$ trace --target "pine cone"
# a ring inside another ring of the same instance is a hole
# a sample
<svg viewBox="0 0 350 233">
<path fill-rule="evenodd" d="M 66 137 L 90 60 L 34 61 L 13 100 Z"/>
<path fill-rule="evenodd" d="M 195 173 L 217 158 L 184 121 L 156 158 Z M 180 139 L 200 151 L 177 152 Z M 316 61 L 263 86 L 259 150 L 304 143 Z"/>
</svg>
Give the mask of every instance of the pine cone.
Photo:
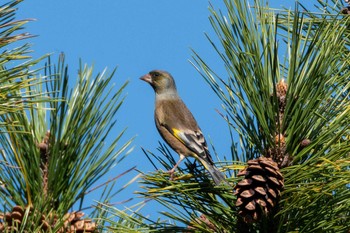
<svg viewBox="0 0 350 233">
<path fill-rule="evenodd" d="M 247 223 L 259 220 L 262 214 L 268 214 L 276 204 L 283 188 L 284 184 L 283 177 L 279 170 L 278 164 L 270 158 L 262 157 L 254 160 L 249 160 L 247 163 L 249 166 L 239 172 L 237 176 L 244 176 L 244 179 L 237 183 L 234 189 L 237 196 L 236 206 L 240 208 L 239 213 Z"/>
<path fill-rule="evenodd" d="M 84 214 L 83 212 L 74 212 L 66 214 L 65 218 L 64 227 L 58 232 L 77 233 L 84 233 L 97 232 L 96 225 L 92 220 L 88 219 L 83 219 L 81 218 L 85 215 Z"/>
<path fill-rule="evenodd" d="M 283 118 L 284 110 L 285 112 L 286 102 L 286 98 L 288 87 L 288 86 L 284 79 L 281 79 L 276 85 L 276 93 L 278 101 L 279 107 L 279 111 Z"/>
<path fill-rule="evenodd" d="M 23 208 L 19 206 L 14 206 L 11 213 L 5 213 L 7 214 L 1 216 L 0 229 L 1 232 L 18 232 L 19 227 L 20 228 L 23 218 L 24 213 L 24 209 Z"/>
<path fill-rule="evenodd" d="M 86 219 L 82 219 L 85 213 L 81 212 L 73 212 L 71 213 L 67 213 L 64 218 L 65 220 L 63 225 L 59 231 L 56 232 L 60 233 L 86 233 L 97 232 L 96 225 L 92 220 Z M 21 206 L 14 206 L 11 213 L 7 213 L 4 215 L 0 215 L 0 219 L 3 219 L 0 223 L 0 232 L 17 232 L 20 228 L 24 217 L 25 211 Z M 58 217 L 55 215 L 48 215 L 50 216 L 41 215 L 41 228 L 42 232 L 51 232 L 55 227 L 58 221 Z M 34 224 L 33 226 L 28 226 L 27 232 L 31 232 L 32 230 L 36 228 Z M 33 215 L 37 214 L 37 212 L 30 208 L 29 215 Z"/>
</svg>

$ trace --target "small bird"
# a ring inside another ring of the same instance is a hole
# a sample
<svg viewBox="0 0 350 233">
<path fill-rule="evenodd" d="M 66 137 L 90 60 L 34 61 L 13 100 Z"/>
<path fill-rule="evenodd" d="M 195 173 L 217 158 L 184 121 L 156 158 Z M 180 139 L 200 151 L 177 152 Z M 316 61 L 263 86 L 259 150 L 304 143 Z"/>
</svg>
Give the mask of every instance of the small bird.
<svg viewBox="0 0 350 233">
<path fill-rule="evenodd" d="M 209 152 L 207 146 L 205 139 L 197 123 L 192 114 L 178 95 L 174 79 L 168 72 L 159 70 L 154 70 L 139 78 L 142 80 L 150 84 L 155 92 L 155 123 L 159 133 L 166 142 L 175 152 L 179 154 L 180 159 L 172 169 L 168 171 L 172 178 L 176 169 L 182 160 L 187 156 L 193 157 L 200 161 L 201 163 L 211 175 L 216 185 L 220 184 L 222 182 L 227 183 L 224 176 L 215 165 Z"/>
</svg>

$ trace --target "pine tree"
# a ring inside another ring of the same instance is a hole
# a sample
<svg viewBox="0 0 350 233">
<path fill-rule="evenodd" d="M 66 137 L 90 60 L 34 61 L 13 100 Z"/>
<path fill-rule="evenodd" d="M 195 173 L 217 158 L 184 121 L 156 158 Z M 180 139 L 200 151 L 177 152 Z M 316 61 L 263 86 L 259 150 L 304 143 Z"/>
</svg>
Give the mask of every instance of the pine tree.
<svg viewBox="0 0 350 233">
<path fill-rule="evenodd" d="M 155 200 L 163 205 L 167 211 L 162 212 L 163 217 L 172 221 L 153 221 L 139 215 L 134 218 L 117 213 L 126 222 L 115 222 L 116 229 L 127 222 L 131 228 L 160 232 L 349 232 L 350 228 L 350 150 L 349 135 L 350 118 L 349 19 L 338 1 L 318 1 L 318 12 L 309 11 L 297 2 L 294 10 L 280 9 L 271 9 L 265 1 L 255 1 L 251 8 L 246 1 L 236 0 L 224 0 L 226 7 L 225 11 L 218 10 L 211 6 L 210 20 L 219 43 L 207 36 L 227 73 L 223 76 L 218 74 L 194 51 L 193 64 L 222 102 L 223 109 L 219 112 L 228 125 L 232 136 L 231 158 L 222 158 L 218 164 L 227 175 L 230 186 L 214 186 L 202 166 L 186 163 L 186 168 L 179 169 L 175 179 L 169 180 L 168 174 L 160 171 L 144 175 L 141 185 L 144 191 L 138 192 L 148 199 Z M 176 157 L 162 143 L 158 153 L 144 151 L 156 169 L 167 170 L 173 166 Z"/>
<path fill-rule="evenodd" d="M 98 203 L 86 203 L 87 195 L 99 187 L 103 188 L 100 200 L 101 204 L 110 202 L 113 195 L 111 191 L 115 178 L 96 187 L 97 183 L 102 183 L 101 178 L 124 158 L 132 140 L 128 140 L 122 145 L 120 140 L 126 130 L 115 133 L 116 116 L 124 100 L 123 92 L 127 82 L 115 89 L 111 82 L 115 69 L 110 74 L 106 70 L 94 76 L 92 67 L 81 64 L 75 86 L 71 87 L 68 67 L 64 62 L 64 54 L 59 57 L 57 64 L 53 64 L 48 56 L 33 61 L 29 53 L 30 45 L 26 44 L 10 49 L 14 42 L 29 38 L 30 34 L 22 33 L 16 34 L 23 29 L 28 20 L 15 20 L 16 7 L 21 1 L 11 1 L 0 6 L 0 47 L 4 50 L 0 55 L 0 117 L 1 127 L 0 142 L 1 146 L 0 161 L 1 168 L 0 175 L 0 199 L 2 203 L 0 226 L 0 232 L 100 232 L 104 227 L 104 222 L 92 217 L 102 217 L 106 213 L 96 209 L 86 218 L 81 210 Z M 106 143 L 106 137 L 114 130 L 115 139 L 110 143 Z M 33 69 L 33 66 L 42 64 L 44 58 L 48 61 L 42 68 Z"/>
</svg>

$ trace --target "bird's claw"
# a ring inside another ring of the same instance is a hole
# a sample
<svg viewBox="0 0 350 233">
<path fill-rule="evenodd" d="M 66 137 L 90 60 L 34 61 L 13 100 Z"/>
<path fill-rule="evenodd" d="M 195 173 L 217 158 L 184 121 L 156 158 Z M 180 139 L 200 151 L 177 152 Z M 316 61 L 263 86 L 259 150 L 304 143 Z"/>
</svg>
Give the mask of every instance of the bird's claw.
<svg viewBox="0 0 350 233">
<path fill-rule="evenodd" d="M 169 170 L 166 172 L 169 173 L 170 177 L 171 182 L 173 179 L 174 181 L 174 176 L 175 170 L 173 169 Z"/>
</svg>

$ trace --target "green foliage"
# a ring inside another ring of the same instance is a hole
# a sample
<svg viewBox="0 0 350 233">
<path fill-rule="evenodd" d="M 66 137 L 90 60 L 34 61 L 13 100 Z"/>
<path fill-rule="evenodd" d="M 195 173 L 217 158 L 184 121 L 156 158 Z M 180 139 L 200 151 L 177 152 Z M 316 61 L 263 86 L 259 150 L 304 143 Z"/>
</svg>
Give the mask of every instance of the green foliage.
<svg viewBox="0 0 350 233">
<path fill-rule="evenodd" d="M 176 180 L 170 181 L 167 173 L 161 172 L 146 174 L 141 182 L 143 190 L 139 193 L 147 199 L 155 200 L 164 206 L 166 210 L 162 214 L 171 220 L 168 225 L 150 224 L 160 232 L 188 232 L 192 231 L 205 232 L 346 232 L 350 229 L 349 128 L 350 124 L 349 59 L 349 19 L 338 14 L 340 9 L 338 1 L 329 2 L 319 1 L 319 8 L 323 11 L 314 13 L 305 9 L 302 5 L 296 4 L 295 10 L 271 10 L 264 1 L 254 1 L 254 7 L 249 7 L 246 1 L 232 0 L 225 0 L 227 13 L 210 7 L 211 14 L 210 21 L 215 31 L 219 43 L 207 36 L 211 44 L 217 53 L 227 73 L 224 77 L 213 70 L 198 54 L 194 52 L 194 64 L 200 73 L 222 102 L 224 113 L 220 113 L 228 123 L 231 132 L 235 131 L 232 145 L 237 145 L 235 135 L 239 136 L 240 155 L 236 146 L 232 146 L 232 159 L 241 161 L 225 161 L 221 167 L 227 173 L 231 187 L 224 186 L 214 187 L 202 168 L 188 163 L 185 169 L 179 169 Z M 276 135 L 285 135 L 286 148 L 284 153 L 291 157 L 291 164 L 281 169 L 285 180 L 285 187 L 278 205 L 275 209 L 256 223 L 247 224 L 242 221 L 235 206 L 236 199 L 231 188 L 240 180 L 236 176 L 238 170 L 242 169 L 242 162 L 264 155 L 269 157 L 269 150 L 276 147 Z M 156 169 L 162 168 L 167 169 L 171 168 L 175 160 L 166 147 L 161 146 L 159 156 L 149 151 L 145 152 Z M 284 79 L 287 86 L 284 113 L 280 115 L 280 103 L 276 85 Z M 215 230 L 209 226 L 215 225 Z M 303 145 L 304 140 L 309 142 Z"/>
<path fill-rule="evenodd" d="M 349 145 L 342 144 L 338 150 L 335 150 L 323 157 L 316 159 L 312 159 L 302 164 L 286 168 L 284 172 L 286 181 L 285 188 L 281 204 L 284 208 L 279 213 L 282 219 L 288 219 L 288 222 L 279 227 L 285 232 L 298 230 L 301 232 L 346 232 L 349 230 L 350 196 L 349 182 L 350 172 L 349 150 L 344 150 L 344 146 L 349 147 Z"/>
<path fill-rule="evenodd" d="M 0 49 L 2 50 L 0 53 L 0 115 L 9 112 L 13 112 L 18 110 L 22 110 L 26 107 L 30 106 L 33 102 L 41 100 L 37 99 L 33 100 L 36 96 L 33 93 L 27 92 L 18 95 L 20 89 L 30 86 L 35 81 L 32 76 L 36 72 L 30 68 L 40 60 L 30 60 L 30 45 L 26 43 L 21 44 L 21 41 L 33 37 L 30 34 L 23 32 L 24 25 L 30 21 L 30 19 L 22 20 L 14 20 L 16 11 L 16 5 L 22 1 L 10 1 L 0 6 Z M 6 122 L 1 122 L 1 124 L 6 124 Z"/>
<path fill-rule="evenodd" d="M 38 209 L 43 213 L 47 213 L 52 209 L 61 216 L 65 214 L 75 204 L 79 204 L 79 210 L 83 207 L 85 196 L 96 188 L 92 188 L 98 181 L 127 155 L 126 149 L 130 147 L 131 139 L 120 146 L 120 140 L 125 130 L 117 133 L 115 138 L 110 144 L 106 142 L 106 138 L 115 128 L 116 116 L 123 101 L 122 94 L 127 82 L 121 86 L 115 92 L 111 81 L 114 71 L 110 75 L 105 71 L 93 77 L 93 68 L 86 65 L 80 67 L 75 88 L 69 88 L 68 68 L 64 63 L 64 59 L 61 55 L 57 66 L 48 63 L 45 69 L 46 75 L 40 78 L 41 82 L 35 85 L 29 86 L 27 91 L 49 99 L 51 101 L 37 103 L 33 108 L 3 115 L 2 120 L 10 123 L 0 137 L 0 141 L 3 147 L 1 158 L 3 162 L 0 179 L 4 184 L 0 197 L 9 208 L 15 204 L 23 206 L 28 205 Z M 111 197 L 109 188 L 105 188 L 102 202 L 108 202 Z M 45 135 L 48 137 L 48 142 L 43 149 Z M 103 185 L 113 184 L 116 178 Z"/>
<path fill-rule="evenodd" d="M 44 68 L 32 69 L 42 58 L 34 61 L 30 59 L 30 44 L 19 45 L 22 40 L 32 37 L 30 34 L 21 32 L 26 24 L 31 19 L 15 21 L 16 5 L 22 1 L 16 1 L 5 2 L 0 7 L 0 48 L 4 50 L 0 54 L 0 126 L 0 142 L 1 146 L 0 157 L 0 199 L 3 203 L 2 212 L 12 211 L 12 207 L 18 205 L 25 209 L 19 222 L 13 222 L 16 227 L 12 231 L 21 231 L 41 232 L 44 217 L 46 223 L 56 228 L 48 231 L 56 232 L 63 224 L 63 216 L 74 206 L 74 210 L 92 207 L 92 203 L 86 203 L 87 195 L 102 188 L 100 199 L 101 204 L 109 203 L 114 196 L 124 189 L 126 185 L 115 190 L 115 183 L 122 176 L 132 171 L 133 167 L 110 179 L 104 183 L 96 186 L 103 176 L 124 159 L 130 152 L 131 139 L 121 144 L 125 129 L 117 129 L 116 118 L 121 105 L 124 101 L 123 92 L 128 82 L 126 82 L 116 89 L 111 82 L 115 72 L 107 73 L 107 69 L 94 76 L 93 68 L 81 64 L 74 89 L 70 87 L 72 82 L 69 78 L 68 67 L 64 63 L 64 55 L 60 56 L 57 65 L 51 64 L 50 57 Z M 103 217 L 106 212 L 95 209 L 90 216 L 95 217 Z M 8 220 L 1 214 L 0 228 L 7 227 Z M 107 142 L 107 136 L 112 134 L 116 135 L 111 142 Z M 97 220 L 99 227 L 103 226 L 103 221 Z"/>
<path fill-rule="evenodd" d="M 115 91 L 111 82 L 114 72 L 110 74 L 106 73 L 106 70 L 94 77 L 93 74 L 93 68 L 85 65 L 80 67 L 76 85 L 74 89 L 69 90 L 68 85 L 68 76 L 67 69 L 61 60 L 56 68 L 53 72 L 49 71 L 49 76 L 56 80 L 61 80 L 61 82 L 52 82 L 50 87 L 52 95 L 52 99 L 61 99 L 65 101 L 50 101 L 50 126 L 52 149 L 52 155 L 49 160 L 55 165 L 49 167 L 49 178 L 48 183 L 50 192 L 54 199 L 65 205 L 64 209 L 68 208 L 79 199 L 83 198 L 86 191 L 98 180 L 125 157 L 124 151 L 129 147 L 131 140 L 122 145 L 118 144 L 125 130 L 115 134 L 115 138 L 110 145 L 106 145 L 106 136 L 110 135 L 115 126 L 116 121 L 115 117 L 120 107 L 124 100 L 122 93 L 127 83 L 124 84 Z"/>
<path fill-rule="evenodd" d="M 214 224 L 217 229 L 225 229 L 225 232 L 232 232 L 236 229 L 237 211 L 235 205 L 235 198 L 231 187 L 227 186 L 215 186 L 210 181 L 210 176 L 203 167 L 195 166 L 187 161 L 185 169 L 179 169 L 174 180 L 170 180 L 169 174 L 160 171 L 144 175 L 141 184 L 144 191 L 138 192 L 147 199 L 155 200 L 165 207 L 168 211 L 160 212 L 165 216 L 175 221 L 174 223 L 179 224 L 176 232 L 191 232 L 188 226 L 194 227 L 202 232 L 213 232 L 204 222 L 198 220 L 203 214 L 210 222 Z M 145 151 L 145 153 L 151 161 L 168 164 L 174 164 L 174 160 L 178 155 L 173 156 L 166 146 L 161 145 L 160 150 L 160 155 Z M 241 162 L 233 163 L 229 161 L 224 161 L 229 165 L 221 167 L 224 169 L 241 169 L 244 167 Z M 177 225 L 169 226 L 163 226 L 158 223 L 157 227 L 160 232 L 173 229 Z M 228 182 L 236 182 L 237 178 L 229 178 Z M 166 165 L 164 169 L 170 169 Z"/>
<path fill-rule="evenodd" d="M 160 220 L 154 221 L 146 217 L 139 213 L 139 212 L 146 203 L 144 202 L 140 202 L 134 206 L 121 210 L 109 205 L 104 205 L 103 208 L 107 213 L 108 217 L 104 219 L 109 225 L 105 227 L 108 232 L 124 232 L 128 233 L 139 232 L 158 232 L 157 226 L 160 225 L 164 226 L 167 225 L 171 225 L 161 221 Z M 115 219 L 117 216 L 117 222 Z M 176 228 L 171 228 L 174 229 Z"/>
</svg>

